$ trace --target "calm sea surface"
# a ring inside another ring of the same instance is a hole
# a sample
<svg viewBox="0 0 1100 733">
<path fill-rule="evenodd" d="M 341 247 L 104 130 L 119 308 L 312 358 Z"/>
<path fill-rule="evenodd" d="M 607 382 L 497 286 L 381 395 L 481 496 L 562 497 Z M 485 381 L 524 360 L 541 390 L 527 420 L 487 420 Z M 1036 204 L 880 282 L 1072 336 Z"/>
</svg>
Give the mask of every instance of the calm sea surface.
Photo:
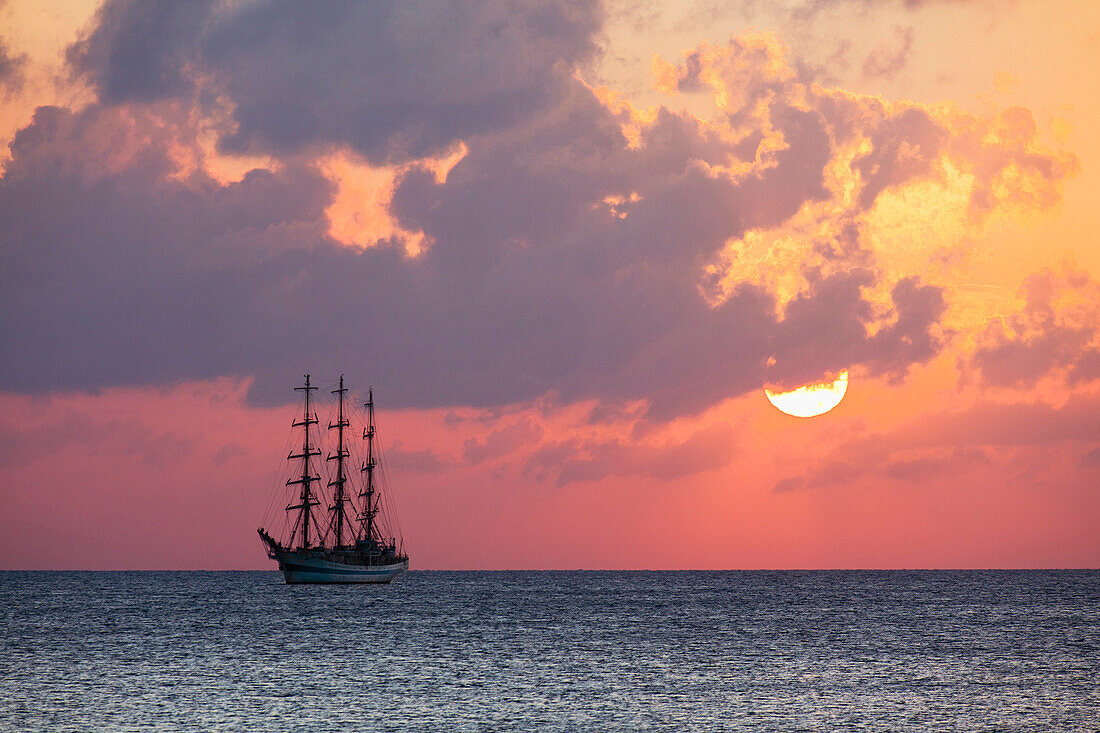
<svg viewBox="0 0 1100 733">
<path fill-rule="evenodd" d="M 177 573 L 0 573 L 0 729 L 64 731 L 115 730 L 333 730 L 636 731 L 643 730 L 1100 731 L 1100 571 L 932 572 L 410 572 L 388 587 L 286 586 L 275 572 Z"/>
</svg>

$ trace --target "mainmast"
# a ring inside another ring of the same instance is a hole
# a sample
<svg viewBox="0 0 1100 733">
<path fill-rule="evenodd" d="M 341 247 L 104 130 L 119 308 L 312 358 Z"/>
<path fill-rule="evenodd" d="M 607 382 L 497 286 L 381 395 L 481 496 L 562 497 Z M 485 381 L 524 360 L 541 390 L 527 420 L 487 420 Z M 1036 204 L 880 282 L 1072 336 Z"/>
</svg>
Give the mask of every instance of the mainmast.
<svg viewBox="0 0 1100 733">
<path fill-rule="evenodd" d="M 349 501 L 345 494 L 345 459 L 350 455 L 345 445 L 344 429 L 350 425 L 350 421 L 344 417 L 344 395 L 348 390 L 344 387 L 343 375 L 341 375 L 338 389 L 331 392 L 339 395 L 338 419 L 336 423 L 329 423 L 329 430 L 336 429 L 338 438 L 337 450 L 335 454 L 327 456 L 326 461 L 337 460 L 336 478 L 328 483 L 328 487 L 335 487 L 333 505 L 329 508 L 333 511 L 332 518 L 335 534 L 335 547 L 343 547 L 343 526 L 347 520 L 345 504 Z"/>
<path fill-rule="evenodd" d="M 306 374 L 304 387 L 296 387 L 294 391 L 304 391 L 304 415 L 302 420 L 293 422 L 292 427 L 303 427 L 304 438 L 301 453 L 288 455 L 288 460 L 302 459 L 302 472 L 300 478 L 287 480 L 287 486 L 301 484 L 299 504 L 288 506 L 287 511 L 297 509 L 301 511 L 294 527 L 301 526 L 302 548 L 309 548 L 310 544 L 309 532 L 311 517 L 311 508 L 319 503 L 312 493 L 310 487 L 315 482 L 320 481 L 320 477 L 312 473 L 311 458 L 320 455 L 320 451 L 310 445 L 310 425 L 319 423 L 317 417 L 310 412 L 310 393 L 319 388 L 310 386 L 310 375 Z M 292 546 L 295 532 L 292 532 L 290 540 Z"/>
<path fill-rule="evenodd" d="M 368 389 L 368 400 L 365 404 L 368 415 L 368 425 L 364 432 L 364 438 L 367 442 L 367 460 L 361 469 L 366 475 L 366 488 L 359 494 L 366 499 L 361 519 L 364 529 L 363 540 L 373 541 L 375 536 L 374 520 L 377 513 L 377 508 L 374 497 L 375 491 L 373 477 L 376 464 L 373 449 L 373 441 L 375 432 L 374 415 L 373 390 Z"/>
</svg>

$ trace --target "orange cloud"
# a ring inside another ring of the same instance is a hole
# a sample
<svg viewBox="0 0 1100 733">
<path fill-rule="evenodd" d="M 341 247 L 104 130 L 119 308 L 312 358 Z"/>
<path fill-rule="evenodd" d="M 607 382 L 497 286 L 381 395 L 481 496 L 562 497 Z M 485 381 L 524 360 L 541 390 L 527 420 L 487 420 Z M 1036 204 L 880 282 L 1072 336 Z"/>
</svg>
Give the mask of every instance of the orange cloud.
<svg viewBox="0 0 1100 733">
<path fill-rule="evenodd" d="M 320 170 L 337 186 L 332 201 L 325 212 L 329 222 L 329 235 L 342 244 L 363 248 L 374 246 L 387 241 L 400 242 L 409 256 L 415 257 L 430 245 L 423 232 L 406 230 L 390 213 L 390 206 L 394 192 L 395 181 L 407 171 L 415 168 L 430 171 L 438 184 L 445 184 L 449 171 L 468 153 L 465 144 L 460 143 L 449 155 L 424 159 L 398 166 L 373 166 L 350 150 L 329 154 L 319 162 Z"/>
<path fill-rule="evenodd" d="M 777 292 L 781 305 L 809 287 L 807 272 L 832 273 L 856 266 L 878 268 L 896 278 L 919 272 L 948 284 L 963 274 L 974 257 L 1001 256 L 974 245 L 998 222 L 1024 218 L 1058 207 L 1066 180 L 1079 169 L 1074 154 L 1047 146 L 1030 110 L 1015 107 L 984 117 L 964 113 L 953 106 L 893 102 L 815 84 L 807 74 L 797 74 L 789 52 L 773 34 L 755 34 L 733 39 L 726 46 L 699 45 L 675 65 L 656 59 L 654 65 L 655 84 L 668 95 L 705 89 L 712 92 L 716 116 L 705 123 L 722 129 L 726 139 L 758 142 L 754 162 L 734 168 L 723 162 L 710 167 L 742 182 L 760 176 L 788 146 L 775 119 L 784 109 L 806 110 L 824 120 L 831 142 L 830 158 L 823 168 L 822 186 L 829 195 L 806 198 L 796 212 L 777 226 L 752 228 L 732 240 L 707 269 L 708 297 L 717 303 L 744 281 L 756 282 Z M 889 277 L 875 286 L 870 298 L 884 303 Z M 745 131 L 758 130 L 753 139 Z"/>
</svg>

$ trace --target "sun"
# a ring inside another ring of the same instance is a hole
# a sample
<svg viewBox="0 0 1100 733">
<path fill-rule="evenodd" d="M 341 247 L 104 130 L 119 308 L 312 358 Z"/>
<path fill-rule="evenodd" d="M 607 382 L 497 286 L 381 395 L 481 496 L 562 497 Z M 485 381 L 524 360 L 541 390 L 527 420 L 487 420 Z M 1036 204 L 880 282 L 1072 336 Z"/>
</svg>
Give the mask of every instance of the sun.
<svg viewBox="0 0 1100 733">
<path fill-rule="evenodd" d="M 848 370 L 843 370 L 831 381 L 806 385 L 790 391 L 778 392 L 765 388 L 765 393 L 769 401 L 778 409 L 787 414 L 798 417 L 812 417 L 826 413 L 840 403 L 844 396 L 848 385 Z"/>
</svg>

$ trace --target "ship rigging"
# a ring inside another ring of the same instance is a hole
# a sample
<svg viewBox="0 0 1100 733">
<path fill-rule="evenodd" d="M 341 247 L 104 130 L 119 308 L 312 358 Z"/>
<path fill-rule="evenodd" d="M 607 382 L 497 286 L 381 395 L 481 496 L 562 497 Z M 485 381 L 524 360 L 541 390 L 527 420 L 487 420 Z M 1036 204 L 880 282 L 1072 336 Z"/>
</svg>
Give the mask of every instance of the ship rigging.
<svg viewBox="0 0 1100 733">
<path fill-rule="evenodd" d="M 368 391 L 363 439 L 366 445 L 366 456 L 360 467 L 362 489 L 357 493 L 348 490 L 352 482 L 347 470 L 352 454 L 345 436 L 351 425 L 346 408 L 347 389 L 341 374 L 338 387 L 331 392 L 335 396 L 336 419 L 329 422 L 327 433 L 335 433 L 336 446 L 325 458 L 325 465 L 335 462 L 334 468 L 323 492 L 318 489 L 323 479 L 315 469 L 314 460 L 322 455 L 320 440 L 313 440 L 312 427 L 320 423 L 312 402 L 312 393 L 318 390 L 307 373 L 304 385 L 293 389 L 304 393 L 302 418 L 292 420 L 292 429 L 301 429 L 301 446 L 286 459 L 296 465 L 295 474 L 285 482 L 287 488 L 298 487 L 295 498 L 285 508 L 289 533 L 282 541 L 262 527 L 258 531 L 269 556 L 277 561 L 287 583 L 387 583 L 408 569 L 408 557 L 399 536 L 384 536 L 383 528 L 394 523 L 379 521 L 385 518 L 380 487 L 376 484 L 377 454 L 373 390 Z M 328 512 L 318 510 L 325 503 Z"/>
</svg>

